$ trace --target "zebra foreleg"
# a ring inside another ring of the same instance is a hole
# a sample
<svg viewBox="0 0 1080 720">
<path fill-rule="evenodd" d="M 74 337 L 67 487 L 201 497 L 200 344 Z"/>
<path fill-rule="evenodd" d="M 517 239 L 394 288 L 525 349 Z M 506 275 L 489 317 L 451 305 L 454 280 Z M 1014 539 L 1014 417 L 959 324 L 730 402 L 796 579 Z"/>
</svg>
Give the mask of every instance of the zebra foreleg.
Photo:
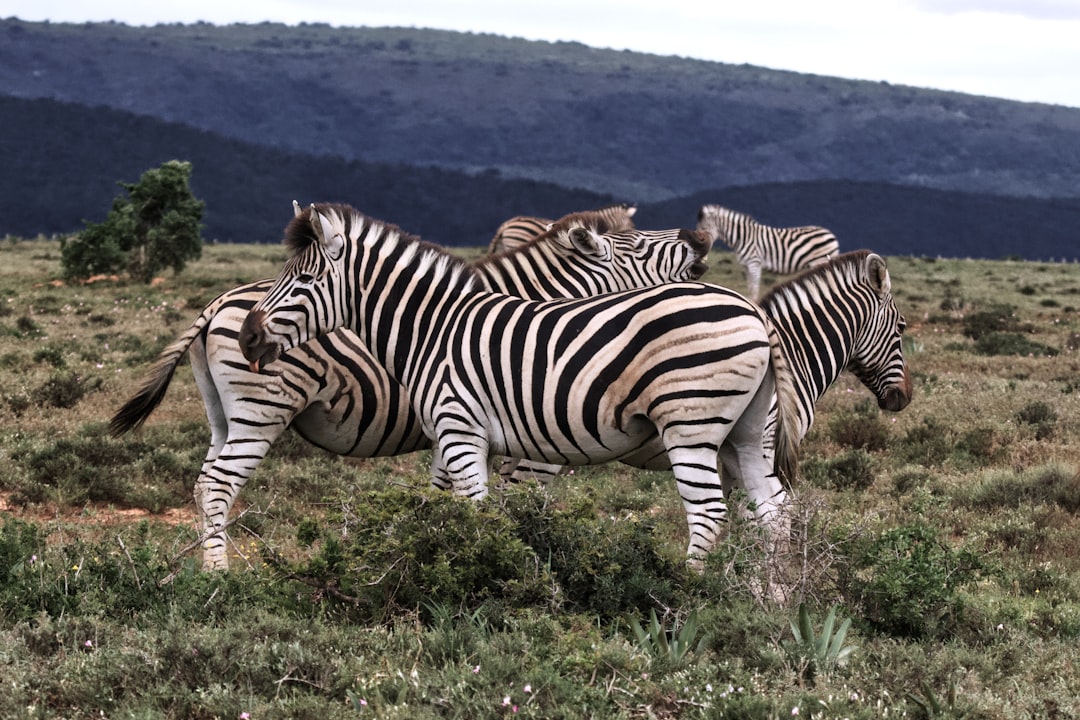
<svg viewBox="0 0 1080 720">
<path fill-rule="evenodd" d="M 451 489 L 455 494 L 477 500 L 487 497 L 489 476 L 488 457 L 488 440 L 477 428 L 464 426 L 456 421 L 436 426 L 437 443 L 433 450 L 432 467 L 432 485 L 443 490 Z"/>
<path fill-rule="evenodd" d="M 734 490 L 745 491 L 747 504 L 743 511 L 751 513 L 758 527 L 762 529 L 767 564 L 761 586 L 757 588 L 757 595 L 782 603 L 788 594 L 782 570 L 790 554 L 791 523 L 786 490 L 774 470 L 772 442 L 764 442 L 774 386 L 771 378 L 767 378 L 748 407 L 732 429 L 720 451 L 720 457 L 723 467 L 725 495 L 730 498 Z"/>
<path fill-rule="evenodd" d="M 748 298 L 757 302 L 759 296 L 761 275 L 762 266 L 760 260 L 754 259 L 750 259 L 745 262 L 745 271 L 748 288 Z"/>
</svg>

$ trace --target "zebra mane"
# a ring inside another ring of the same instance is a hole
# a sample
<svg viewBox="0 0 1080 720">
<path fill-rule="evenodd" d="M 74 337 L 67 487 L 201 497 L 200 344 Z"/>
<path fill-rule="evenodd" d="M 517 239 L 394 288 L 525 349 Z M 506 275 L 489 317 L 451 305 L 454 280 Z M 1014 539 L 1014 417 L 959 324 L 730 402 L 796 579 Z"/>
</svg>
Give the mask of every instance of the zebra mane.
<svg viewBox="0 0 1080 720">
<path fill-rule="evenodd" d="M 859 277 L 866 260 L 871 251 L 863 249 L 853 251 L 833 257 L 830 261 L 813 267 L 795 277 L 772 288 L 758 303 L 764 308 L 780 305 L 786 298 L 790 300 L 796 296 L 799 290 L 810 288 L 818 288 L 830 284 L 828 280 L 839 277 L 846 277 L 856 281 Z"/>
<path fill-rule="evenodd" d="M 315 203 L 314 208 L 318 213 L 336 219 L 344 229 L 343 235 L 349 243 L 360 237 L 364 224 L 376 228 L 375 237 L 377 242 L 393 242 L 403 247 L 402 258 L 418 263 L 424 272 L 434 269 L 438 274 L 452 273 L 466 284 L 472 283 L 478 275 L 474 267 L 463 259 L 440 246 L 403 231 L 396 225 L 366 216 L 347 204 L 325 203 Z M 318 240 L 310 222 L 311 206 L 301 210 L 286 226 L 283 243 L 293 256 L 300 254 Z"/>
<path fill-rule="evenodd" d="M 722 205 L 714 204 L 705 207 L 712 208 L 717 216 L 726 217 L 735 220 L 745 219 L 754 223 L 761 224 L 751 214 L 741 211 L 733 209 Z"/>
</svg>

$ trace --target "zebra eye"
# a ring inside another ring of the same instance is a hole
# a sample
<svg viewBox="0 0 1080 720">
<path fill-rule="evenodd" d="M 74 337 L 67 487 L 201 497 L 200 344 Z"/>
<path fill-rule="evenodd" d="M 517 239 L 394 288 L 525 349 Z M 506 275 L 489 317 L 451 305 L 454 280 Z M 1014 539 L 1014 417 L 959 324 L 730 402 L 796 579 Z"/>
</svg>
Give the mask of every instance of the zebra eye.
<svg viewBox="0 0 1080 720">
<path fill-rule="evenodd" d="M 296 281 L 301 284 L 307 285 L 313 283 L 315 279 L 313 275 L 307 273 L 303 273 L 296 277 Z"/>
<path fill-rule="evenodd" d="M 902 316 L 899 320 L 898 325 L 899 332 L 902 334 L 906 331 L 906 324 L 905 320 Z"/>
</svg>

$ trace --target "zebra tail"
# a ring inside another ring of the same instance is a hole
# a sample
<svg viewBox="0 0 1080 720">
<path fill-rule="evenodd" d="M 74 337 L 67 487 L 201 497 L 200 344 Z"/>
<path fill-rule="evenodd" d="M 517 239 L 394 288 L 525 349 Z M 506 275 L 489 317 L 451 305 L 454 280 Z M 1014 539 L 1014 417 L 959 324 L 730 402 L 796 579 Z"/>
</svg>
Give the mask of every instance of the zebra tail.
<svg viewBox="0 0 1080 720">
<path fill-rule="evenodd" d="M 777 415 L 775 429 L 774 452 L 774 470 L 784 487 L 789 490 L 797 479 L 798 467 L 798 452 L 800 438 L 798 432 L 798 405 L 793 374 L 781 346 L 778 333 L 772 323 L 767 320 L 777 403 Z"/>
<path fill-rule="evenodd" d="M 163 399 L 175 371 L 193 341 L 199 336 L 216 313 L 222 303 L 213 302 L 205 308 L 189 329 L 161 352 L 143 378 L 137 391 L 112 417 L 109 424 L 109 431 L 112 436 L 117 437 L 140 428 Z"/>
</svg>

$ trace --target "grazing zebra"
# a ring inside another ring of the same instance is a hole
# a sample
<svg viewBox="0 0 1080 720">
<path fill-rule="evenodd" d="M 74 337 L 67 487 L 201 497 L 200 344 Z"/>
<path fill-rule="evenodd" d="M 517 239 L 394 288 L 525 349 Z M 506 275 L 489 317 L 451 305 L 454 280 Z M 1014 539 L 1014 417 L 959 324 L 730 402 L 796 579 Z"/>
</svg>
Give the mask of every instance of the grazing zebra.
<svg viewBox="0 0 1080 720">
<path fill-rule="evenodd" d="M 706 232 L 714 242 L 719 239 L 735 252 L 737 260 L 745 269 L 748 286 L 748 297 L 758 299 L 762 269 L 783 274 L 791 274 L 824 262 L 838 253 L 838 243 L 833 233 L 823 227 L 811 226 L 784 228 L 775 228 L 760 224 L 750 216 L 718 205 L 704 205 L 699 209 L 697 229 Z"/>
<path fill-rule="evenodd" d="M 319 337 L 282 355 L 270 375 L 252 375 L 236 341 L 246 314 L 274 283 L 270 279 L 231 289 L 208 304 L 190 328 L 160 354 L 136 393 L 113 417 L 109 428 L 116 436 L 141 426 L 162 400 L 178 363 L 188 352 L 196 382 L 205 405 L 212 438 L 194 493 L 204 535 L 203 569 L 227 569 L 228 558 L 224 528 L 238 494 L 279 436 L 290 426 L 311 443 L 337 454 L 361 457 L 397 455 L 432 446 L 400 385 L 385 372 L 353 333 L 343 330 Z M 671 230 L 600 234 L 594 230 L 605 222 L 590 212 L 566 215 L 536 240 L 511 252 L 477 261 L 470 269 L 482 285 L 508 293 L 536 299 L 582 296 L 701 277 L 710 245 L 699 232 Z"/>
<path fill-rule="evenodd" d="M 759 303 L 777 331 L 792 373 L 797 402 L 796 438 L 801 441 L 813 423 L 816 403 L 846 368 L 851 370 L 875 396 L 881 409 L 896 412 L 905 408 L 911 401 L 912 384 L 902 347 L 902 335 L 907 325 L 892 299 L 890 278 L 885 261 L 878 255 L 861 250 L 841 255 L 774 288 Z M 533 466 L 522 460 L 509 478 L 512 482 L 531 477 L 545 483 L 559 470 Z M 728 490 L 741 485 L 741 479 L 724 474 Z M 657 438 L 652 448 L 661 464 L 664 448 Z M 772 446 L 771 420 L 765 446 Z M 784 495 L 777 495 L 777 501 L 782 503 Z"/>
<path fill-rule="evenodd" d="M 766 528 L 775 509 L 766 491 L 795 471 L 794 394 L 777 335 L 758 306 L 730 290 L 701 283 L 682 282 L 582 299 L 530 301 L 485 290 L 459 258 L 346 207 L 320 205 L 293 219 L 286 231 L 286 242 L 293 252 L 274 285 L 248 315 L 241 330 L 240 346 L 253 371 L 272 365 L 285 350 L 342 326 L 353 330 L 383 366 L 404 385 L 427 433 L 433 440 L 432 482 L 463 496 L 482 499 L 488 492 L 488 455 L 494 453 L 565 465 L 596 464 L 616 460 L 647 467 L 654 458 L 641 453 L 653 436 L 661 439 L 684 504 L 689 528 L 688 557 L 695 566 L 715 544 L 726 509 L 718 470 L 718 452 L 743 481 Z M 771 464 L 762 442 L 774 393 L 778 400 Z"/>
<path fill-rule="evenodd" d="M 515 216 L 500 225 L 489 245 L 488 254 L 494 254 L 515 249 L 547 231 L 554 221 L 543 218 L 528 216 Z M 634 229 L 632 218 L 636 211 L 636 206 L 624 203 L 619 203 L 606 206 L 590 211 L 599 223 L 605 223 L 596 227 L 597 232 L 603 233 L 624 231 Z"/>
</svg>

